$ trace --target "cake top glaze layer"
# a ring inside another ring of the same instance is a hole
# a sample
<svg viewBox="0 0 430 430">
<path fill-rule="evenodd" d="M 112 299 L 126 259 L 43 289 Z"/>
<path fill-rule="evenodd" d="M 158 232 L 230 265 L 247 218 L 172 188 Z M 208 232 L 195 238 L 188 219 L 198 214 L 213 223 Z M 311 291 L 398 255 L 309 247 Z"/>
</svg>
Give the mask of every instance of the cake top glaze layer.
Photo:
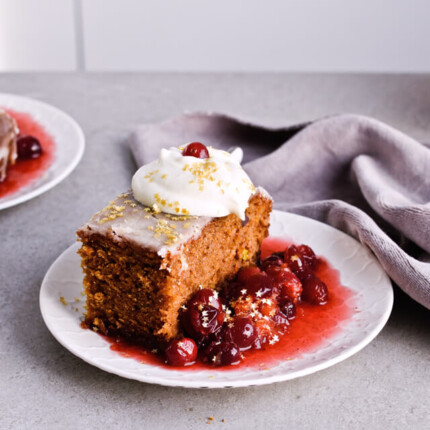
<svg viewBox="0 0 430 430">
<path fill-rule="evenodd" d="M 167 214 L 143 205 L 134 199 L 133 195 L 130 191 L 120 195 L 107 206 L 97 213 L 78 230 L 82 234 L 99 234 L 110 237 L 117 241 L 127 241 L 155 252 L 163 258 L 168 252 L 173 253 L 178 251 L 181 245 L 193 237 L 199 235 L 201 231 L 213 218 L 209 217 L 184 216 Z"/>
<path fill-rule="evenodd" d="M 107 206 L 92 216 L 92 218 L 79 229 L 78 233 L 84 235 L 99 234 L 109 237 L 118 242 L 125 241 L 133 243 L 140 247 L 156 252 L 159 256 L 164 257 L 169 253 L 174 254 L 180 251 L 181 247 L 192 238 L 197 238 L 204 227 L 212 221 L 214 217 L 171 215 L 143 205 L 133 198 L 133 193 L 129 191 L 120 195 Z M 255 191 L 270 199 L 269 194 L 259 186 Z"/>
</svg>

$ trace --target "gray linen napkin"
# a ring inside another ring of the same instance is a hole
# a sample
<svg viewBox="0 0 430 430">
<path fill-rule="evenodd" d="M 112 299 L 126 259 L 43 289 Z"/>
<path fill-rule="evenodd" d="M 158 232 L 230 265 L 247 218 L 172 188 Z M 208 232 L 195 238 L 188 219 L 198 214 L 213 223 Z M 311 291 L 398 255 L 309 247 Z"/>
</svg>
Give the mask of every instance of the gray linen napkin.
<svg viewBox="0 0 430 430">
<path fill-rule="evenodd" d="M 356 115 L 339 115 L 292 127 L 272 129 L 241 121 L 224 115 L 197 113 L 180 116 L 159 124 L 139 126 L 131 136 L 130 145 L 138 166 L 157 158 L 161 147 L 177 146 L 192 141 L 198 141 L 223 149 L 238 146 L 244 148 L 244 168 L 255 183 L 267 189 L 274 198 L 275 208 L 307 216 L 329 224 L 351 235 L 371 249 L 393 281 L 415 300 L 430 309 L 430 148 L 389 126 L 373 119 Z"/>
</svg>

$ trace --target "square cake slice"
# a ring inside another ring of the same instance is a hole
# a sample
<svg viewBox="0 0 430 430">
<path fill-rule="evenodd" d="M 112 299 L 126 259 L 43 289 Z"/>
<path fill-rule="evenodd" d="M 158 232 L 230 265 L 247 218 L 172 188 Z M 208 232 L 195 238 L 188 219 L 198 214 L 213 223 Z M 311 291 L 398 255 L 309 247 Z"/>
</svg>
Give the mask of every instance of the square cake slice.
<svg viewBox="0 0 430 430">
<path fill-rule="evenodd" d="M 178 318 L 180 309 L 199 288 L 221 289 L 224 283 L 233 278 L 240 268 L 256 262 L 262 241 L 268 234 L 269 220 L 273 199 L 261 188 L 257 188 L 249 200 L 245 222 L 233 214 L 218 218 L 170 215 L 147 207 L 135 200 L 131 192 L 122 194 L 80 228 L 77 233 L 82 243 L 79 253 L 82 258 L 85 293 L 87 297 L 86 322 L 93 330 L 106 334 L 137 339 L 148 347 L 162 346 L 178 334 Z"/>
</svg>

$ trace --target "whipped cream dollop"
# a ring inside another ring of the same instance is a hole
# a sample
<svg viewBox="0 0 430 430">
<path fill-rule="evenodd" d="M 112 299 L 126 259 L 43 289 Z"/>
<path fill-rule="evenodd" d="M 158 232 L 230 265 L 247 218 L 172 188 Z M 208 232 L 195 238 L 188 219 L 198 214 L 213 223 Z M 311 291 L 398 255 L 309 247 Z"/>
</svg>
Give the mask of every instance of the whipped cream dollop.
<svg viewBox="0 0 430 430">
<path fill-rule="evenodd" d="M 144 205 L 151 207 L 156 210 L 175 215 L 222 217 L 232 213 L 237 215 L 241 220 L 245 220 L 245 214 L 250 196 L 255 192 L 255 188 L 250 179 L 240 165 L 243 155 L 242 149 L 237 148 L 230 153 L 208 146 L 209 158 L 202 159 L 191 156 L 183 156 L 181 148 L 162 149 L 158 159 L 141 167 L 134 175 L 132 181 L 132 191 L 135 199 Z"/>
</svg>

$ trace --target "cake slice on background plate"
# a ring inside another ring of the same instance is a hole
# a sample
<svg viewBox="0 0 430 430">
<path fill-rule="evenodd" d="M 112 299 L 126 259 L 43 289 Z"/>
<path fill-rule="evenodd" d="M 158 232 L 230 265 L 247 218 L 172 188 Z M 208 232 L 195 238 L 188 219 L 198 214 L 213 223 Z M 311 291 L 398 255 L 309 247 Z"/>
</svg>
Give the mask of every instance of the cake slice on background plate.
<svg viewBox="0 0 430 430">
<path fill-rule="evenodd" d="M 14 164 L 17 158 L 17 138 L 19 131 L 15 120 L 9 115 L 5 112 L 0 109 L 0 183 L 5 179 L 7 174 L 7 170 L 9 166 Z"/>
</svg>

